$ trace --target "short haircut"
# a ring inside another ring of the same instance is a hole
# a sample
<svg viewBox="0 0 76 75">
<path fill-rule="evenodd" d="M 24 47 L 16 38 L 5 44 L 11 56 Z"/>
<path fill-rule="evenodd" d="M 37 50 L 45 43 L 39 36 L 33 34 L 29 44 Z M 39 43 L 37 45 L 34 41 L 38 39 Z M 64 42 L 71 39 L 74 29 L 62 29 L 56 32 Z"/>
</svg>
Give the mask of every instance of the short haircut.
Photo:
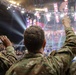
<svg viewBox="0 0 76 75">
<path fill-rule="evenodd" d="M 44 33 L 44 32 L 41 27 L 37 26 L 31 26 L 25 30 L 24 35 L 24 41 L 25 47 L 29 50 L 27 51 L 34 52 L 35 52 L 39 50 L 42 46 L 45 38 Z"/>
</svg>

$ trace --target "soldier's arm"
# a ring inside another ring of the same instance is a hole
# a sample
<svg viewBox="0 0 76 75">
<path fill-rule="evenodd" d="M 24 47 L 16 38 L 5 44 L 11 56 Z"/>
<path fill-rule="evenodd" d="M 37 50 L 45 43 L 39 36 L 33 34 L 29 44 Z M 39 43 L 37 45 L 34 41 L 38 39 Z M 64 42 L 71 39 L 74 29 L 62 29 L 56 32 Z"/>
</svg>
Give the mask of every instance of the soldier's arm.
<svg viewBox="0 0 76 75">
<path fill-rule="evenodd" d="M 12 44 L 10 40 L 5 36 L 0 36 L 0 38 L 5 46 L 6 48 L 6 53 L 5 57 L 9 60 L 8 64 L 9 62 L 9 65 L 11 65 L 17 61 L 15 51 L 13 47 L 12 48 Z"/>
<path fill-rule="evenodd" d="M 65 30 L 66 38 L 64 45 L 64 46 L 69 42 L 75 40 L 76 36 L 74 32 L 70 26 L 70 22 L 71 22 L 69 18 L 69 16 L 68 18 L 67 16 L 63 18 L 62 22 L 64 26 Z M 68 46 L 69 46 L 69 45 L 68 44 Z"/>
<path fill-rule="evenodd" d="M 10 66 L 11 65 L 17 61 L 16 54 L 14 48 L 11 46 L 9 46 L 5 49 L 7 50 L 6 53 L 6 57 L 9 61 Z"/>
<path fill-rule="evenodd" d="M 76 47 L 76 34 L 75 36 L 74 32 L 70 26 L 70 21 L 66 16 L 64 19 L 64 23 L 63 23 L 65 27 L 66 36 L 66 40 L 63 47 L 58 51 L 51 57 L 52 60 L 51 61 L 53 62 L 52 66 L 53 64 L 53 69 L 57 71 L 58 75 L 59 74 L 63 71 L 64 73 L 66 71 L 70 64 L 72 59 L 73 59 L 74 55 L 75 53 L 76 55 L 76 49 L 75 51 Z"/>
</svg>

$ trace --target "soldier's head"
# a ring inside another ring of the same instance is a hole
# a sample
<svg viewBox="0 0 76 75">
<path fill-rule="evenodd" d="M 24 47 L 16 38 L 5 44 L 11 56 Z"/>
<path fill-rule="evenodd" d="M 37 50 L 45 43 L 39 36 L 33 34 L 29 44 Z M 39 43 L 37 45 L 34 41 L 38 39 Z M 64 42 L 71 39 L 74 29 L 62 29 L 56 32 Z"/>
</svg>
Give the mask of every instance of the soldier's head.
<svg viewBox="0 0 76 75">
<path fill-rule="evenodd" d="M 36 52 L 40 50 L 42 47 L 44 49 L 46 43 L 44 33 L 44 31 L 42 30 L 43 29 L 38 26 L 31 26 L 25 30 L 24 35 L 24 42 L 25 46 L 28 50 L 30 52 Z"/>
</svg>

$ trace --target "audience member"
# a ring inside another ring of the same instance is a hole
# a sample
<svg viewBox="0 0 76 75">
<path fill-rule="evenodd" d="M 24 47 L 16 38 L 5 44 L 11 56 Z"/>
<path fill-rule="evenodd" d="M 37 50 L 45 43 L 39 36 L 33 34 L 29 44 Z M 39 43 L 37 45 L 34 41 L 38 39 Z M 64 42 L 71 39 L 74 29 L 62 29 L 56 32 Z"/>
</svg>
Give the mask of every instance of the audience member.
<svg viewBox="0 0 76 75">
<path fill-rule="evenodd" d="M 66 39 L 63 47 L 59 50 L 54 52 L 47 57 L 44 57 L 44 48 L 46 44 L 45 35 L 44 37 L 44 32 L 40 27 L 36 26 L 31 26 L 25 30 L 24 35 L 24 43 L 25 45 L 28 50 L 28 54 L 26 54 L 24 58 L 18 62 L 13 65 L 7 72 L 6 75 L 63 75 L 65 73 L 69 66 L 74 56 L 75 53 L 76 55 L 76 37 L 71 27 L 70 26 L 70 20 L 68 16 L 66 16 L 64 17 L 62 22 L 65 28 L 66 35 Z"/>
<path fill-rule="evenodd" d="M 0 75 L 5 75 L 6 72 L 12 64 L 16 62 L 16 56 L 14 51 L 14 47 L 13 49 L 12 44 L 9 39 L 5 36 L 0 36 L 0 39 L 2 42 L 0 46 L 1 51 L 5 48 L 6 48 L 6 53 L 4 53 L 0 52 Z M 3 45 L 2 46 L 2 44 L 3 44 Z M 5 46 L 6 47 L 4 47 L 4 46 Z"/>
</svg>

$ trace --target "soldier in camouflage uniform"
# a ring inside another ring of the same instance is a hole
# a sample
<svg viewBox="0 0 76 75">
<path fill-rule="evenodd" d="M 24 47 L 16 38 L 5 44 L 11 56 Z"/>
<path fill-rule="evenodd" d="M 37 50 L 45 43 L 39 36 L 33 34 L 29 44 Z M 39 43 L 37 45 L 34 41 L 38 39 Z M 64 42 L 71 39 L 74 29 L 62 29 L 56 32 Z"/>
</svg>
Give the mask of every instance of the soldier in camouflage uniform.
<svg viewBox="0 0 76 75">
<path fill-rule="evenodd" d="M 21 60 L 13 65 L 7 72 L 6 75 L 64 75 L 65 72 L 69 66 L 71 62 L 71 61 L 76 53 L 76 37 L 71 27 L 70 26 L 70 20 L 68 16 L 66 16 L 64 17 L 62 22 L 65 28 L 66 38 L 65 42 L 63 46 L 60 50 L 56 51 L 53 51 L 51 55 L 50 53 L 50 56 L 46 57 L 44 57 L 44 49 L 46 42 L 44 34 L 44 32 L 40 27 L 36 26 L 32 26 L 26 29 L 24 33 L 24 43 L 26 47 L 27 48 L 29 53 L 25 55 L 25 57 Z"/>
<path fill-rule="evenodd" d="M 9 69 L 12 64 L 16 62 L 16 56 L 14 51 L 14 47 L 13 49 L 12 44 L 9 39 L 5 36 L 0 36 L 0 39 L 5 47 L 6 47 L 6 53 L 4 54 L 0 52 L 0 75 L 5 75 L 6 71 Z"/>
</svg>

